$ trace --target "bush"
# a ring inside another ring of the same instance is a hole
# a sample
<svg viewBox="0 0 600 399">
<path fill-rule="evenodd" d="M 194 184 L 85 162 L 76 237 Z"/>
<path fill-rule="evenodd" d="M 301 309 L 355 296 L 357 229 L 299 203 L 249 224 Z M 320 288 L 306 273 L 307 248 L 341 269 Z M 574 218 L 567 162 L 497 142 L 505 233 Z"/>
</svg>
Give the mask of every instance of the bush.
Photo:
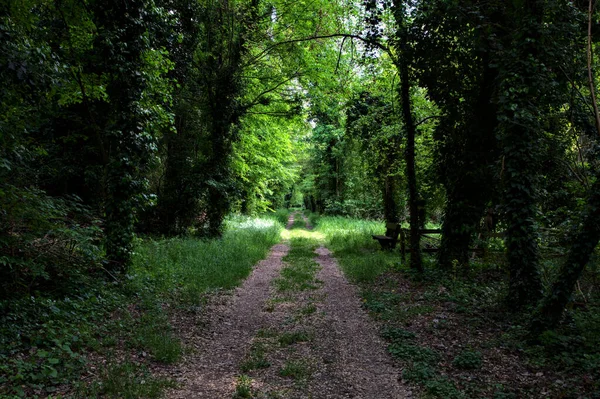
<svg viewBox="0 0 600 399">
<path fill-rule="evenodd" d="M 456 356 L 452 363 L 454 367 L 465 370 L 472 370 L 479 369 L 482 364 L 482 356 L 480 352 L 472 351 L 463 351 Z"/>
<path fill-rule="evenodd" d="M 0 299 L 11 297 L 29 295 L 34 291 L 54 291 L 61 290 L 67 292 L 81 284 L 80 280 L 99 270 L 102 252 L 99 246 L 101 232 L 98 221 L 93 218 L 89 209 L 82 205 L 77 197 L 59 198 L 49 196 L 39 189 L 20 189 L 6 184 L 0 190 Z"/>
</svg>

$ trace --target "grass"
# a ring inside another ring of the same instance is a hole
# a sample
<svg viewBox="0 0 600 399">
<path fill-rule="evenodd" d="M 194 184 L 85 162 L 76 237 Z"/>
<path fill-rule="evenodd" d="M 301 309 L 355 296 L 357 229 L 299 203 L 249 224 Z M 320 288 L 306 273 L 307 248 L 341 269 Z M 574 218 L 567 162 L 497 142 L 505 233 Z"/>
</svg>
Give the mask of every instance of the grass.
<svg viewBox="0 0 600 399">
<path fill-rule="evenodd" d="M 253 265 L 264 257 L 270 247 L 279 241 L 282 226 L 273 219 L 257 219 L 233 218 L 227 222 L 227 230 L 221 240 L 200 240 L 193 238 L 176 238 L 165 240 L 144 240 L 139 243 L 130 272 L 132 289 L 137 292 L 141 292 L 151 290 L 153 295 L 169 296 L 178 295 L 183 302 L 198 304 L 206 290 L 227 289 L 237 286 L 250 272 Z"/>
<path fill-rule="evenodd" d="M 299 315 L 303 316 L 307 316 L 313 314 L 317 311 L 317 307 L 313 302 L 309 303 L 305 306 L 298 310 Z"/>
<path fill-rule="evenodd" d="M 424 398 L 451 398 L 492 397 L 497 398 L 540 397 L 542 392 L 551 397 L 593 397 L 600 389 L 597 371 L 600 367 L 600 316 L 600 308 L 590 296 L 579 300 L 586 307 L 567 311 L 567 323 L 557 331 L 544 333 L 536 346 L 527 341 L 527 312 L 519 315 L 506 313 L 502 305 L 506 294 L 506 276 L 504 264 L 496 258 L 474 260 L 470 269 L 465 272 L 438 270 L 434 257 L 424 256 L 426 271 L 422 274 L 413 273 L 401 260 L 398 251 L 382 252 L 370 235 L 384 233 L 384 223 L 337 217 L 320 217 L 317 228 L 338 260 L 345 275 L 359 286 L 365 309 L 382 325 L 382 336 L 387 340 L 389 353 L 401 364 L 404 380 L 416 386 Z M 551 259 L 543 261 L 544 281 L 551 281 L 560 262 Z M 596 287 L 598 272 L 591 263 L 588 281 L 584 275 L 580 283 L 585 287 Z M 484 360 L 489 356 L 504 357 L 505 363 L 500 362 L 492 367 Z M 522 382 L 522 375 L 533 370 L 537 378 Z M 518 382 L 509 387 L 504 385 L 506 376 Z M 558 386 L 554 383 L 559 376 L 562 386 Z"/>
<path fill-rule="evenodd" d="M 338 217 L 320 217 L 317 231 L 323 234 L 326 238 L 326 243 L 340 261 L 340 265 L 348 278 L 355 283 L 370 282 L 387 270 L 398 268 L 400 264 L 400 259 L 398 253 L 394 251 L 388 252 L 381 251 L 378 242 L 372 239 L 372 235 L 385 234 L 385 225 L 380 222 Z"/>
<path fill-rule="evenodd" d="M 311 372 L 308 364 L 306 360 L 302 359 L 295 360 L 290 360 L 285 363 L 280 370 L 279 374 L 284 377 L 289 377 L 298 380 L 304 380 L 310 377 Z"/>
<path fill-rule="evenodd" d="M 283 226 L 287 226 L 288 220 L 291 213 L 291 210 L 283 208 L 280 208 L 269 214 L 267 216 L 275 220 Z"/>
<path fill-rule="evenodd" d="M 163 240 L 145 239 L 137 241 L 132 265 L 124 278 L 118 283 L 112 282 L 98 276 L 67 295 L 56 297 L 35 295 L 30 297 L 0 302 L 0 398 L 6 397 L 15 398 L 54 393 L 63 386 L 75 386 L 87 365 L 87 353 L 96 352 L 94 356 L 114 361 L 101 379 L 81 388 L 83 398 L 100 396 L 126 398 L 158 397 L 169 382 L 152 376 L 147 367 L 154 363 L 174 363 L 179 360 L 184 349 L 169 323 L 170 309 L 191 310 L 201 303 L 207 292 L 235 287 L 249 274 L 254 264 L 266 255 L 270 247 L 281 239 L 283 213 L 261 218 L 232 217 L 227 220 L 224 237 L 220 240 L 200 240 L 192 238 L 180 238 Z M 149 353 L 142 365 L 127 362 L 127 353 Z"/>
<path fill-rule="evenodd" d="M 278 339 L 278 341 L 281 346 L 289 346 L 297 343 L 304 342 L 308 342 L 312 340 L 312 334 L 306 331 L 303 330 L 299 331 L 284 332 Z"/>
<path fill-rule="evenodd" d="M 266 355 L 266 347 L 264 343 L 257 341 L 255 341 L 252 345 L 249 352 L 242 363 L 240 365 L 240 371 L 247 372 L 253 370 L 267 368 L 271 366 L 271 363 L 267 360 Z"/>
<path fill-rule="evenodd" d="M 301 235 L 295 235 L 290 237 L 291 248 L 289 252 L 282 260 L 288 264 L 280 270 L 282 275 L 274 280 L 274 284 L 277 290 L 282 293 L 290 291 L 304 291 L 319 288 L 320 282 L 315 278 L 316 274 L 320 267 L 313 259 L 315 250 L 319 244 L 318 240 L 313 238 Z"/>
<path fill-rule="evenodd" d="M 235 399 L 239 399 L 252 398 L 253 396 L 252 384 L 252 380 L 248 375 L 243 375 L 237 378 L 235 390 L 233 397 Z"/>
<path fill-rule="evenodd" d="M 162 397 L 163 389 L 169 387 L 174 387 L 174 384 L 169 380 L 153 377 L 147 368 L 131 362 L 125 362 L 118 364 L 109 364 L 100 382 L 97 382 L 86 388 L 83 393 L 88 398 L 102 397 L 120 399 L 129 399 L 146 398 L 150 399 Z"/>
</svg>

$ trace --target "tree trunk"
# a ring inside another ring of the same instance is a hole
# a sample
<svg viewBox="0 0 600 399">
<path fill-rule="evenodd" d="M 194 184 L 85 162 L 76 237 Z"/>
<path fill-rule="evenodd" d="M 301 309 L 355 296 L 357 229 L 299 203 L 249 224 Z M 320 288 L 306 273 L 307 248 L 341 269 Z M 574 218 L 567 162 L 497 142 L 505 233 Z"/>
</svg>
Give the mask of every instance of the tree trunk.
<svg viewBox="0 0 600 399">
<path fill-rule="evenodd" d="M 443 149 L 449 159 L 458 161 L 450 162 L 444 175 L 451 177 L 444 179 L 447 193 L 447 200 L 442 230 L 442 239 L 438 258 L 440 267 L 450 269 L 455 259 L 462 267 L 467 267 L 469 260 L 469 249 L 486 205 L 492 197 L 496 180 L 490 167 L 498 158 L 498 147 L 496 138 L 497 112 L 492 100 L 497 72 L 489 67 L 490 59 L 489 51 L 484 50 L 478 54 L 481 61 L 481 78 L 478 96 L 473 99 L 471 119 L 472 123 L 460 131 L 452 131 L 453 136 L 468 135 L 453 146 L 453 141 L 444 145 Z"/>
<path fill-rule="evenodd" d="M 556 327 L 561 320 L 563 312 L 571 297 L 577 282 L 600 240 L 600 175 L 593 184 L 591 194 L 588 201 L 586 213 L 582 227 L 573 237 L 573 243 L 569 251 L 566 262 L 561 267 L 559 273 L 551 289 L 541 302 L 533 317 L 530 330 L 535 337 L 545 331 Z"/>
<path fill-rule="evenodd" d="M 421 272 L 423 269 L 420 246 L 419 219 L 419 214 L 418 203 L 419 199 L 417 186 L 415 160 L 415 141 L 416 129 L 412 113 L 410 94 L 411 85 L 407 61 L 403 59 L 400 63 L 401 87 L 402 114 L 406 133 L 406 145 L 405 156 L 407 179 L 409 195 L 410 231 L 410 252 L 411 256 L 410 267 Z"/>
<path fill-rule="evenodd" d="M 591 189 L 581 230 L 573 238 L 573 242 L 568 254 L 567 261 L 562 265 L 558 275 L 550 291 L 541 302 L 533 316 L 530 331 L 533 336 L 537 337 L 544 331 L 554 328 L 559 324 L 564 310 L 570 299 L 577 282 L 600 240 L 600 173 L 597 172 L 595 181 Z M 597 143 L 600 132 L 600 117 L 595 92 L 593 69 L 592 40 L 593 10 L 593 0 L 589 0 L 588 21 L 588 44 L 587 48 L 588 70 L 588 77 L 596 130 L 590 135 Z"/>
<path fill-rule="evenodd" d="M 542 3 L 535 0 L 527 0 L 524 5 L 513 6 L 513 17 L 519 21 L 509 43 L 511 50 L 503 59 L 506 64 L 499 76 L 499 93 L 509 93 L 501 102 L 500 129 L 503 154 L 504 212 L 507 225 L 506 236 L 507 257 L 510 271 L 509 290 L 507 300 L 513 309 L 517 310 L 526 305 L 534 304 L 541 296 L 542 287 L 538 269 L 539 257 L 536 228 L 538 159 L 540 130 L 540 120 L 544 114 L 537 102 L 543 100 L 551 86 L 545 81 L 546 77 L 543 71 L 543 63 L 540 59 L 540 35 L 543 12 Z"/>
</svg>

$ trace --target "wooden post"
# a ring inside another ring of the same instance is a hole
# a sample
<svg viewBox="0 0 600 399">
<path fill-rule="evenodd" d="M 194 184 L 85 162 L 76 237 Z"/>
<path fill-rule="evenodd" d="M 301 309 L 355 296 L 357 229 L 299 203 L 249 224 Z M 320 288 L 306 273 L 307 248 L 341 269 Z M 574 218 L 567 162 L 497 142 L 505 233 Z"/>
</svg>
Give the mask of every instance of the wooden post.
<svg viewBox="0 0 600 399">
<path fill-rule="evenodd" d="M 401 229 L 400 232 L 401 250 L 402 262 L 406 261 L 405 260 L 406 250 L 406 237 L 404 229 Z"/>
</svg>

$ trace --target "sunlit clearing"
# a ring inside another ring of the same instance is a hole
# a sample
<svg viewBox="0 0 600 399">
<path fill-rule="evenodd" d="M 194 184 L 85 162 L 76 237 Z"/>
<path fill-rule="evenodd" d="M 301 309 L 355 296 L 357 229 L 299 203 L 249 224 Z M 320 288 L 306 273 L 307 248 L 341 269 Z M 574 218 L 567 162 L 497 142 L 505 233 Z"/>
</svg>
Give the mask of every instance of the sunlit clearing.
<svg viewBox="0 0 600 399">
<path fill-rule="evenodd" d="M 282 239 L 286 240 L 294 238 L 304 238 L 321 241 L 324 240 L 325 236 L 319 232 L 302 229 L 295 229 L 291 230 L 283 230 L 281 234 Z"/>
<path fill-rule="evenodd" d="M 276 225 L 276 221 L 269 219 L 253 218 L 255 219 L 237 219 L 237 218 L 228 222 L 231 225 L 238 229 L 259 229 L 259 230 L 272 228 Z"/>
</svg>

